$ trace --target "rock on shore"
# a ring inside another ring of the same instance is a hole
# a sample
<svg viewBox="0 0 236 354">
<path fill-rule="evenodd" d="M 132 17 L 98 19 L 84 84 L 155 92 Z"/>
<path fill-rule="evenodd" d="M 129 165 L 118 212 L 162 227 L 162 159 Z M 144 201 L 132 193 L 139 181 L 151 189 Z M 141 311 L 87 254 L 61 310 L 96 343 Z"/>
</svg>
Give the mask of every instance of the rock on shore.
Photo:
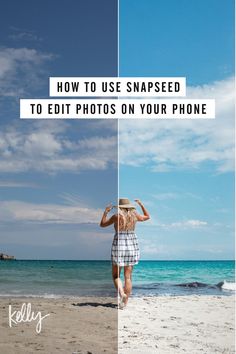
<svg viewBox="0 0 236 354">
<path fill-rule="evenodd" d="M 1 253 L 0 254 L 0 260 L 12 260 L 16 258 L 13 256 Z"/>
</svg>

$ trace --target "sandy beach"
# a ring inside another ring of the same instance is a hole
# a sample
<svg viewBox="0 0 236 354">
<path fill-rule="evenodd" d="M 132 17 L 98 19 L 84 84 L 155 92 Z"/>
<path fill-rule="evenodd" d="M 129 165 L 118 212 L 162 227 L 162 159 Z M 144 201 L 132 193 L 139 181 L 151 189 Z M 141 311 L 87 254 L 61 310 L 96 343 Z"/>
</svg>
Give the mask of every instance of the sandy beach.
<svg viewBox="0 0 236 354">
<path fill-rule="evenodd" d="M 192 295 L 190 296 L 168 296 L 158 297 L 130 298 L 128 307 L 123 310 L 117 311 L 116 299 L 90 297 L 50 299 L 38 298 L 0 298 L 0 317 L 0 354 L 31 354 L 36 352 L 48 354 L 60 353 L 71 354 L 100 354 L 104 353 L 111 354 L 147 354 L 198 353 L 211 354 L 215 353 L 234 354 L 234 296 L 220 296 Z M 9 304 L 12 305 L 12 310 L 19 310 L 23 303 L 31 303 L 32 311 L 40 311 L 42 315 L 51 314 L 42 321 L 42 330 L 40 334 L 36 334 L 36 322 L 13 324 L 13 328 L 9 328 Z"/>
<path fill-rule="evenodd" d="M 199 353 L 206 354 L 211 354 L 215 353 L 224 354 L 234 354 L 234 296 L 220 296 L 193 295 L 189 296 L 175 296 L 135 298 L 131 298 L 128 307 L 119 312 L 119 354 L 156 354 L 180 354 L 178 353 L 195 354 Z"/>
<path fill-rule="evenodd" d="M 116 354 L 118 343 L 118 315 L 116 299 L 91 297 L 85 298 L 80 297 L 71 299 L 52 299 L 34 298 L 0 299 L 0 354 L 31 354 L 36 352 L 40 353 L 49 354 L 61 353 L 68 354 L 76 353 L 83 354 L 95 354 L 99 353 Z M 11 310 L 20 309 L 23 303 L 31 303 L 32 307 L 32 311 L 41 311 L 43 316 L 49 314 L 51 315 L 42 321 L 42 331 L 38 335 L 36 332 L 36 322 L 14 324 L 12 328 L 9 327 L 8 317 L 9 304 L 13 305 Z"/>
</svg>

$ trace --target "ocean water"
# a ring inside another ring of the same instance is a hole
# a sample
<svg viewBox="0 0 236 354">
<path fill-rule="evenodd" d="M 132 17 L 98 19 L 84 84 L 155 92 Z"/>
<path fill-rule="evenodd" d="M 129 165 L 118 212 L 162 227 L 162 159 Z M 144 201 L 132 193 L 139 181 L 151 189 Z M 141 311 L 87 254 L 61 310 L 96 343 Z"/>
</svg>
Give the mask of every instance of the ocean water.
<svg viewBox="0 0 236 354">
<path fill-rule="evenodd" d="M 44 297 L 81 296 L 107 296 L 116 294 L 113 284 L 111 274 L 111 261 L 86 261 L 24 260 L 14 260 L 12 261 L 0 261 L 0 296 L 40 296 Z M 134 268 L 132 279 L 133 281 L 133 296 L 154 296 L 177 295 L 206 294 L 213 295 L 229 295 L 233 293 L 235 288 L 235 278 L 234 261 L 141 261 Z"/>
</svg>

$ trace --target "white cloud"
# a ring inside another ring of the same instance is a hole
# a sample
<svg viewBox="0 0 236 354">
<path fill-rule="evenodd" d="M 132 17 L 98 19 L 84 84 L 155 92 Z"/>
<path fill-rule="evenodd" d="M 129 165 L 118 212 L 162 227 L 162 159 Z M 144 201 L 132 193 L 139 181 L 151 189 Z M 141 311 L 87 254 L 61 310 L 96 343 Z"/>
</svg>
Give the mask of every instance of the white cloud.
<svg viewBox="0 0 236 354">
<path fill-rule="evenodd" d="M 116 164 L 117 158 L 117 136 L 109 134 L 80 139 L 70 137 L 70 125 L 62 123 L 61 127 L 57 122 L 47 124 L 45 121 L 45 125 L 32 123 L 27 126 L 27 130 L 21 128 L 20 124 L 9 126 L 5 126 L 0 133 L 0 172 L 20 172 L 32 170 L 47 173 L 56 173 L 61 171 L 78 173 L 84 170 L 104 170 L 111 164 Z"/>
<path fill-rule="evenodd" d="M 117 135 L 118 127 L 118 121 L 116 120 L 98 119 L 100 120 L 88 120 L 84 121 L 84 123 L 90 131 L 94 131 L 95 129 L 96 133 L 98 131 L 110 130 L 116 133 Z"/>
<path fill-rule="evenodd" d="M 196 220 L 186 220 L 188 221 L 178 222 L 173 223 L 169 226 L 173 227 L 188 228 L 195 228 L 205 226 L 207 225 L 207 222 L 206 221 Z"/>
<path fill-rule="evenodd" d="M 28 155 L 43 155 L 50 156 L 54 155 L 62 149 L 61 143 L 56 138 L 56 136 L 50 133 L 40 132 L 36 132 L 38 133 L 32 133 L 28 135 L 22 147 L 24 153 Z"/>
<path fill-rule="evenodd" d="M 91 223 L 99 223 L 102 214 L 102 210 L 98 209 L 90 208 L 84 206 L 78 205 L 72 206 L 68 206 L 60 204 L 38 204 L 14 200 L 12 201 L 0 201 L 0 219 L 2 222 L 11 221 L 17 221 L 43 223 L 52 223 L 63 224 L 68 223 L 72 224 Z"/>
<path fill-rule="evenodd" d="M 211 84 L 195 87 L 187 87 L 187 98 L 216 98 L 216 120 L 140 120 L 136 121 L 130 120 L 122 120 L 120 123 L 120 135 L 119 140 L 120 144 L 119 155 L 121 163 L 130 166 L 140 166 L 145 165 L 149 166 L 152 171 L 157 172 L 185 169 L 195 169 L 200 168 L 203 164 L 208 162 L 213 163 L 217 172 L 224 172 L 233 171 L 234 167 L 234 99 L 235 95 L 234 88 L 234 77 Z"/>
<path fill-rule="evenodd" d="M 117 137 L 115 136 L 113 136 L 105 139 L 102 137 L 95 137 L 84 139 L 78 142 L 78 146 L 83 148 L 86 149 L 94 149 L 92 150 L 98 149 L 102 149 L 104 150 L 114 148 L 115 145 L 116 147 L 117 141 Z"/>
<path fill-rule="evenodd" d="M 32 183 L 24 182 L 12 181 L 8 181 L 0 180 L 0 188 L 39 188 L 40 186 L 36 184 Z"/>
<path fill-rule="evenodd" d="M 193 219 L 177 221 L 170 223 L 163 223 L 159 222 L 154 219 L 151 219 L 149 223 L 150 225 L 156 227 L 168 230 L 171 229 L 180 230 L 193 229 L 200 228 L 208 226 L 208 222 L 204 220 Z"/>
<path fill-rule="evenodd" d="M 163 200 L 176 199 L 180 198 L 180 194 L 169 192 L 165 192 L 167 193 L 161 193 L 153 195 L 151 196 L 155 199 L 158 200 L 163 201 Z"/>
<path fill-rule="evenodd" d="M 42 38 L 36 35 L 33 31 L 28 31 L 30 30 L 23 29 L 13 26 L 11 26 L 11 33 L 8 37 L 13 40 L 16 41 L 33 41 L 33 42 L 37 41 L 42 41 Z"/>
<path fill-rule="evenodd" d="M 78 195 L 74 194 L 73 195 L 70 193 L 63 193 L 62 192 L 61 197 L 64 201 L 65 202 L 70 205 L 73 206 L 78 206 L 81 202 L 80 197 Z"/>
<path fill-rule="evenodd" d="M 27 48 L 8 48 L 2 47 L 0 50 L 0 95 L 3 97 L 11 97 L 15 98 L 19 96 L 27 95 L 30 91 L 35 89 L 42 84 L 41 78 L 43 70 L 44 63 L 51 59 L 55 56 L 50 53 L 46 53 L 40 52 L 35 49 Z"/>
</svg>

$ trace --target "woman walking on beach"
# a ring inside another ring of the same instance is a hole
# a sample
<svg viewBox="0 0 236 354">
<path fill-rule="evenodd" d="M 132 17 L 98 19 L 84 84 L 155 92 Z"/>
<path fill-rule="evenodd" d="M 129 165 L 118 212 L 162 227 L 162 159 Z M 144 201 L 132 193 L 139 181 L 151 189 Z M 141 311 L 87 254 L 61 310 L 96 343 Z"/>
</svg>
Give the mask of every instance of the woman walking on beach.
<svg viewBox="0 0 236 354">
<path fill-rule="evenodd" d="M 122 309 L 127 303 L 132 290 L 132 274 L 133 266 L 138 263 L 140 256 L 138 241 L 135 231 L 135 226 L 137 221 L 145 221 L 150 219 L 149 213 L 139 199 L 134 200 L 142 208 L 143 215 L 138 214 L 135 207 L 131 204 L 129 200 L 125 198 L 121 198 L 117 207 L 118 212 L 107 219 L 107 216 L 113 207 L 112 205 L 108 205 L 105 210 L 101 220 L 100 227 L 106 227 L 113 224 L 115 229 L 115 234 L 113 240 L 111 252 L 112 266 L 112 275 L 114 284 L 120 295 L 120 308 Z M 124 277 L 125 281 L 124 288 L 120 277 L 122 267 L 124 267 Z"/>
</svg>

